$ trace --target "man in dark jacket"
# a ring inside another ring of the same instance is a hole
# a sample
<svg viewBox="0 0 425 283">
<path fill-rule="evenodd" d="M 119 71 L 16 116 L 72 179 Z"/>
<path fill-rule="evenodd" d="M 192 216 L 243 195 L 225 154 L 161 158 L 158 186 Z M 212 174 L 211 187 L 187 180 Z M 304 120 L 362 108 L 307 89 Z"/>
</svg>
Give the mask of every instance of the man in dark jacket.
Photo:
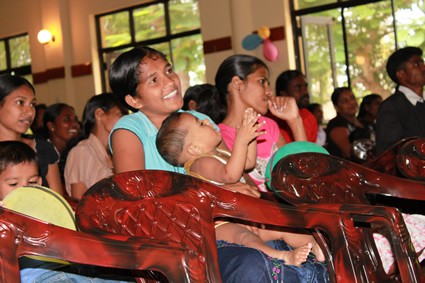
<svg viewBox="0 0 425 283">
<path fill-rule="evenodd" d="M 376 152 L 378 155 L 399 141 L 405 138 L 414 136 L 425 137 L 425 110 L 423 88 L 425 84 L 425 67 L 423 57 L 422 59 L 423 52 L 420 48 L 414 47 L 406 47 L 396 51 L 389 57 L 386 67 L 388 75 L 397 85 L 395 93 L 387 98 L 380 106 L 377 117 L 376 126 Z"/>
</svg>

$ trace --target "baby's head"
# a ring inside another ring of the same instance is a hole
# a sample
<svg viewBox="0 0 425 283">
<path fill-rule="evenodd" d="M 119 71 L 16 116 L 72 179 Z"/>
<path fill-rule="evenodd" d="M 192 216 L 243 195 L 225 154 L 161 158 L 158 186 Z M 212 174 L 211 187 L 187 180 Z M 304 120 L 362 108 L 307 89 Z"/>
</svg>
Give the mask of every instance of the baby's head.
<svg viewBox="0 0 425 283">
<path fill-rule="evenodd" d="M 166 119 L 164 121 L 158 132 L 156 140 L 156 144 L 158 151 L 167 162 L 174 166 L 182 166 L 186 162 L 199 155 L 213 151 L 220 143 L 222 138 L 219 132 L 215 130 L 214 126 L 210 123 L 208 119 L 200 120 L 191 114 L 184 112 L 175 112 Z"/>
<path fill-rule="evenodd" d="M 41 179 L 39 175 L 35 151 L 25 143 L 17 141 L 0 141 L 0 201 L 11 191 L 22 186 L 35 185 L 41 185 Z"/>
</svg>

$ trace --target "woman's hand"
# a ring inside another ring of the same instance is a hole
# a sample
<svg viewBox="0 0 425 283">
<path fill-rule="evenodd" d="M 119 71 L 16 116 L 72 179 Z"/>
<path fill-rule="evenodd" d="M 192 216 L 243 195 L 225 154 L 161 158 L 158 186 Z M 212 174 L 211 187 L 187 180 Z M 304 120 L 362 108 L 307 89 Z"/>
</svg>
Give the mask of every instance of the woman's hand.
<svg viewBox="0 0 425 283">
<path fill-rule="evenodd" d="M 268 106 L 271 113 L 275 116 L 286 121 L 292 132 L 295 141 L 307 141 L 307 138 L 303 123 L 302 118 L 299 113 L 299 110 L 296 101 L 293 97 L 283 96 L 275 97 L 277 96 L 272 96 L 268 101 Z M 279 146 L 286 144 L 282 136 L 282 140 L 279 142 Z"/>
<path fill-rule="evenodd" d="M 299 110 L 296 101 L 293 97 L 285 96 L 272 96 L 268 101 L 268 107 L 270 112 L 275 116 L 286 121 L 288 121 L 296 119 L 299 117 Z"/>
</svg>

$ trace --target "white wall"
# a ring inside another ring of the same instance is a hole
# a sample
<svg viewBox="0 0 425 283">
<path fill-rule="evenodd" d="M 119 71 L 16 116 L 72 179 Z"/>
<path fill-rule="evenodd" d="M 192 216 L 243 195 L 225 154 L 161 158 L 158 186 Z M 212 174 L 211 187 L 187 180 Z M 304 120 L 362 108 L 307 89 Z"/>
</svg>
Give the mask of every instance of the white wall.
<svg viewBox="0 0 425 283">
<path fill-rule="evenodd" d="M 30 39 L 33 73 L 39 73 L 54 68 L 65 67 L 65 78 L 55 79 L 35 85 L 38 101 L 48 104 L 59 102 L 64 102 L 75 106 L 77 112 L 80 116 L 87 99 L 100 91 L 93 20 L 94 15 L 125 7 L 141 4 L 146 1 L 126 0 L 0 0 L 0 38 L 25 32 L 29 33 Z M 203 40 L 212 40 L 225 37 L 232 37 L 232 49 L 206 55 L 207 81 L 213 83 L 216 69 L 224 58 L 235 53 L 249 53 L 257 56 L 265 60 L 262 55 L 262 45 L 253 51 L 247 51 L 242 48 L 241 44 L 243 37 L 263 26 L 274 27 L 284 26 L 286 22 L 290 22 L 287 12 L 287 0 L 200 0 L 200 7 Z M 273 43 L 279 48 L 279 59 L 275 62 L 267 62 L 271 69 L 271 80 L 273 84 L 275 77 L 282 71 L 292 64 L 288 58 L 288 46 L 293 44 L 284 40 Z M 55 35 L 55 42 L 47 45 L 40 45 L 35 38 L 41 28 L 49 28 Z M 93 75 L 71 77 L 71 66 L 89 64 L 93 66 Z"/>
<path fill-rule="evenodd" d="M 279 53 L 278 59 L 274 62 L 267 61 L 263 56 L 261 44 L 257 49 L 250 51 L 243 49 L 242 44 L 243 38 L 265 25 L 270 28 L 279 27 L 286 29 L 286 23 L 290 23 L 288 0 L 216 0 L 212 1 L 204 0 L 200 0 L 202 31 L 203 39 L 208 40 L 230 36 L 232 37 L 232 50 L 224 51 L 206 55 L 207 75 L 208 82 L 214 83 L 215 72 L 223 59 L 230 55 L 238 53 L 249 54 L 256 56 L 264 60 L 270 68 L 270 77 L 272 85 L 272 89 L 274 89 L 274 82 L 277 76 L 283 71 L 296 65 L 293 54 L 293 48 L 288 49 L 288 43 L 291 47 L 294 43 L 286 40 L 280 40 L 273 43 L 277 46 Z"/>
</svg>

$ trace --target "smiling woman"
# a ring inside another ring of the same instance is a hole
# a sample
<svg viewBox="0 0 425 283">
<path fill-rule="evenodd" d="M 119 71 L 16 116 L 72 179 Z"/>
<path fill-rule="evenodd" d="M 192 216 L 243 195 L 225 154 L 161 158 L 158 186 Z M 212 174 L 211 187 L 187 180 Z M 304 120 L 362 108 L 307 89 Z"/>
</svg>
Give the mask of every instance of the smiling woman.
<svg viewBox="0 0 425 283">
<path fill-rule="evenodd" d="M 59 157 L 52 144 L 42 139 L 34 139 L 24 138 L 23 135 L 27 131 L 34 119 L 35 113 L 35 105 L 36 101 L 34 88 L 29 81 L 22 77 L 6 74 L 0 76 L 0 141 L 14 140 L 24 142 L 32 147 L 37 153 L 37 158 L 40 174 L 42 178 L 42 185 L 51 188 L 62 195 L 62 190 L 59 176 L 58 161 Z"/>
<path fill-rule="evenodd" d="M 59 154 L 60 158 L 59 163 L 59 169 L 62 182 L 64 184 L 64 169 L 65 167 L 67 154 L 72 146 L 72 140 L 77 138 L 80 133 L 80 126 L 73 107 L 64 103 L 56 103 L 47 107 L 43 120 L 44 127 L 47 131 L 47 138 L 52 143 Z"/>
<path fill-rule="evenodd" d="M 167 116 L 182 107 L 183 103 L 180 80 L 170 64 L 162 53 L 148 47 L 142 47 L 133 49 L 119 56 L 113 64 L 110 73 L 110 81 L 113 92 L 123 104 L 136 113 L 125 116 L 117 122 L 111 133 L 109 145 L 113 154 L 113 162 L 116 173 L 127 171 L 143 169 L 162 169 L 177 172 L 184 173 L 183 169 L 173 167 L 163 160 L 156 150 L 155 140 L 158 129 Z"/>
</svg>

